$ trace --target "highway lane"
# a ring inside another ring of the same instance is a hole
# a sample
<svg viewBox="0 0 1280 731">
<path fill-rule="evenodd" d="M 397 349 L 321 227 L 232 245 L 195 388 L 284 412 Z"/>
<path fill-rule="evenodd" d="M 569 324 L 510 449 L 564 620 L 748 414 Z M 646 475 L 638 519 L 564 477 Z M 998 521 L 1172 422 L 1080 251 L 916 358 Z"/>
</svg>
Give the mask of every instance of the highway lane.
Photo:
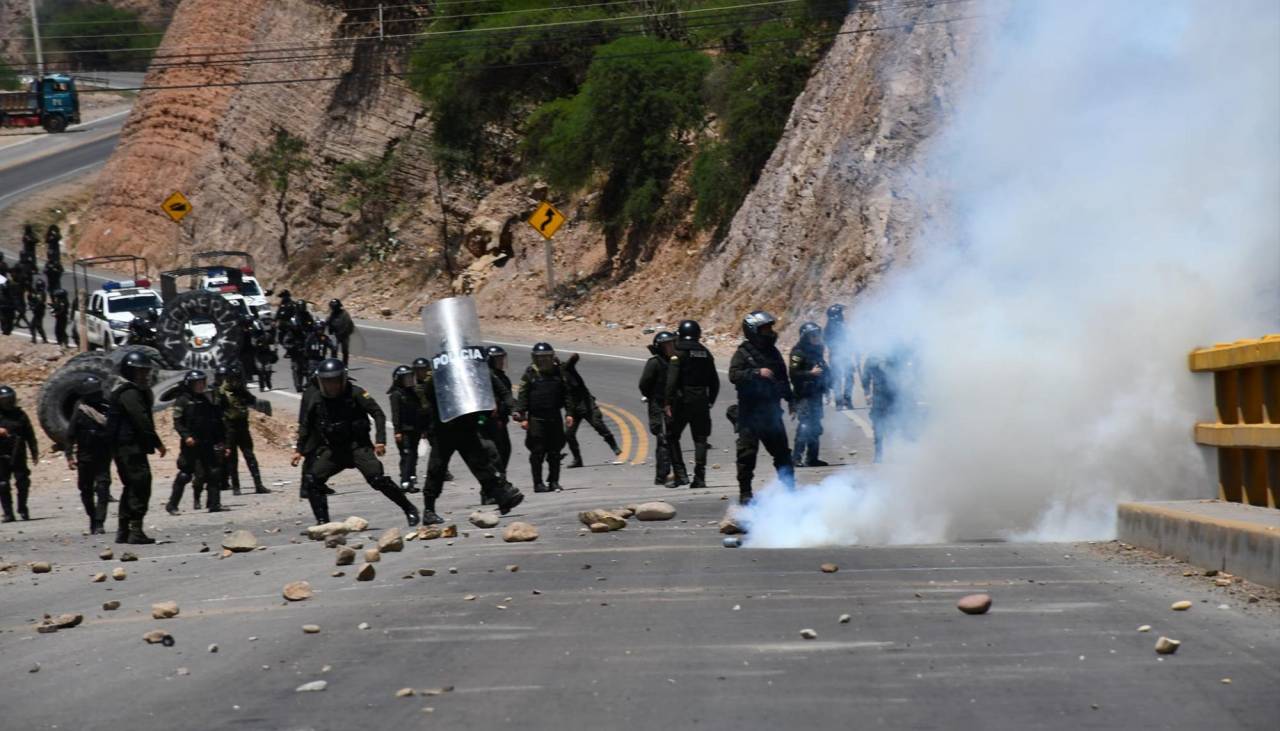
<svg viewBox="0 0 1280 731">
<path fill-rule="evenodd" d="M 8 137 L 0 138 L 0 171 L 10 170 L 28 163 L 95 142 L 116 138 L 127 119 L 129 111 L 121 111 L 93 121 L 71 126 L 66 133 L 51 134 L 40 131 L 34 131 L 17 139 Z M 54 182 L 48 165 L 28 169 L 22 172 L 23 186 L 38 183 L 46 184 Z M 85 161 L 105 162 L 114 146 L 114 142 L 105 148 L 101 148 L 90 158 L 81 158 L 81 165 Z M 10 187 L 0 178 L 0 196 L 14 192 L 19 187 Z M 52 175 L 65 171 L 53 170 Z M 0 197 L 0 207 L 4 203 Z"/>
</svg>

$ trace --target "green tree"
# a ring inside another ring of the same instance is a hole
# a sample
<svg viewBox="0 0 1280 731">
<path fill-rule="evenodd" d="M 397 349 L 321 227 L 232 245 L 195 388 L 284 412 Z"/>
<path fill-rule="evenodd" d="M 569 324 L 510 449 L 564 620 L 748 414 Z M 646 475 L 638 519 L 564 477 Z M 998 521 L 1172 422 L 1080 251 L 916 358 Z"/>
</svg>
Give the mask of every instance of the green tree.
<svg viewBox="0 0 1280 731">
<path fill-rule="evenodd" d="M 46 0 L 39 8 L 42 41 L 51 66 L 71 70 L 145 70 L 164 33 L 143 24 L 137 13 L 85 0 Z"/>
<path fill-rule="evenodd" d="M 249 155 L 248 162 L 259 185 L 272 189 L 276 194 L 276 213 L 282 228 L 279 245 L 283 261 L 288 262 L 290 256 L 288 241 L 290 231 L 289 218 L 293 208 L 289 195 L 294 181 L 310 168 L 311 160 L 304 140 L 277 126 L 274 130 L 271 143 L 256 149 Z"/>
</svg>

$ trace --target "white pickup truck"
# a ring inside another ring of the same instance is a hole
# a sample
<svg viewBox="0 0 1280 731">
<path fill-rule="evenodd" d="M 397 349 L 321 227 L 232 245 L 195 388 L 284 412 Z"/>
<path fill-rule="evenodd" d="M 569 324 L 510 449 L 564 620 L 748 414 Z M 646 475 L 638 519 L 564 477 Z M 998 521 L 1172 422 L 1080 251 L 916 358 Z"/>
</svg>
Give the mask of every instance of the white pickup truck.
<svg viewBox="0 0 1280 731">
<path fill-rule="evenodd" d="M 91 349 L 115 347 L 124 344 L 127 338 L 129 323 L 138 315 L 149 310 L 158 312 L 164 307 L 160 295 L 150 287 L 150 280 L 144 279 L 106 282 L 101 289 L 90 292 L 85 315 L 86 329 L 88 344 Z M 78 340 L 80 318 L 77 312 L 72 321 L 72 337 Z"/>
</svg>

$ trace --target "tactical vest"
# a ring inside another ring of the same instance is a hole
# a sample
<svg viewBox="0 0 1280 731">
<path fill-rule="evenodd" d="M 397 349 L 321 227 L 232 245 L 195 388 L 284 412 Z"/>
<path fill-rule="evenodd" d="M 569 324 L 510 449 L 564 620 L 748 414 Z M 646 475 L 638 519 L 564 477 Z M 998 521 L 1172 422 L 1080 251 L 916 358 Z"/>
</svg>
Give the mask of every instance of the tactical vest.
<svg viewBox="0 0 1280 731">
<path fill-rule="evenodd" d="M 537 416 L 543 416 L 559 412 L 564 405 L 566 383 L 560 375 L 558 369 L 550 373 L 544 374 L 531 367 L 533 377 L 528 383 L 529 392 L 528 401 L 528 407 L 531 414 Z"/>
</svg>

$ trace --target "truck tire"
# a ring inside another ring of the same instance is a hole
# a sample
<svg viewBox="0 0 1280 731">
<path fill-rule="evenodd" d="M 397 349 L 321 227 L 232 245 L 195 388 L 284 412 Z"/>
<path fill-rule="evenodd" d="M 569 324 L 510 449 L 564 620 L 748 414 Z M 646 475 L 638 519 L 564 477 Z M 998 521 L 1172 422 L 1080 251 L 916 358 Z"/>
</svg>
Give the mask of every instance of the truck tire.
<svg viewBox="0 0 1280 731">
<path fill-rule="evenodd" d="M 37 415 L 40 426 L 52 441 L 65 448 L 70 419 L 78 397 L 73 393 L 73 387 L 86 375 L 92 374 L 102 379 L 105 388 L 109 390 L 114 382 L 110 366 L 103 362 L 94 362 L 85 360 L 74 366 L 61 368 L 42 384 L 38 394 Z"/>
<path fill-rule="evenodd" d="M 181 293 L 166 302 L 158 324 L 159 352 L 165 364 L 173 369 L 195 369 L 212 370 L 221 365 L 227 365 L 238 360 L 241 327 L 236 309 L 218 293 L 196 290 Z M 217 332 L 207 345 L 196 347 L 187 340 L 186 327 L 196 318 L 208 319 L 214 326 Z"/>
<path fill-rule="evenodd" d="M 113 372 L 118 372 L 118 368 L 125 356 L 132 352 L 143 352 L 154 365 L 152 384 L 156 382 L 159 376 L 158 371 L 166 368 L 165 361 L 157 349 L 149 346 L 135 345 L 121 345 L 110 351 L 105 357 L 110 361 Z"/>
<path fill-rule="evenodd" d="M 75 354 L 63 364 L 60 368 L 68 368 L 87 363 L 102 363 L 103 367 L 110 368 L 111 364 L 109 356 L 98 352 L 88 351 Z"/>
<path fill-rule="evenodd" d="M 43 126 L 46 131 L 52 133 L 60 133 L 65 131 L 67 127 L 67 119 L 62 114 L 54 113 L 46 116 L 43 121 Z"/>
</svg>

